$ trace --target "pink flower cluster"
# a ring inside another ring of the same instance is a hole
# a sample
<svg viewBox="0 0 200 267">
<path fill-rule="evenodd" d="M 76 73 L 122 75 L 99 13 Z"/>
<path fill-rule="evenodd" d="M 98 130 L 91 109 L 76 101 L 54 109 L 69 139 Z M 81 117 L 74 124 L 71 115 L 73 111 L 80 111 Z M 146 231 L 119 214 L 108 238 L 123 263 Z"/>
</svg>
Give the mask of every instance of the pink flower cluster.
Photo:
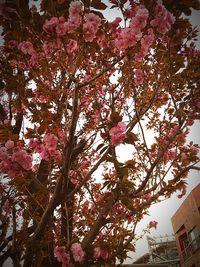
<svg viewBox="0 0 200 267">
<path fill-rule="evenodd" d="M 84 18 L 85 22 L 84 21 L 83 28 L 84 38 L 86 42 L 92 42 L 94 40 L 96 33 L 97 32 L 99 27 L 101 24 L 101 18 L 98 16 L 92 13 L 87 13 Z"/>
<path fill-rule="evenodd" d="M 144 200 L 145 198 L 146 202 L 150 202 L 151 198 L 151 194 L 149 193 L 148 193 L 144 195 Z"/>
<path fill-rule="evenodd" d="M 163 157 L 164 164 L 166 164 L 170 161 L 172 161 L 176 158 L 177 154 L 177 151 L 173 149 L 168 149 L 170 150 L 167 150 Z"/>
<path fill-rule="evenodd" d="M 0 147 L 0 172 L 5 173 L 7 173 L 9 177 L 14 178 L 18 176 L 22 175 L 23 171 L 27 171 L 31 169 L 32 167 L 32 158 L 24 149 L 19 146 L 14 147 L 14 143 L 12 140 L 8 140 L 5 144 L 5 146 Z"/>
<path fill-rule="evenodd" d="M 147 24 L 147 20 L 149 16 L 149 12 L 145 7 L 144 5 L 140 5 L 135 8 L 135 15 L 131 20 L 131 28 L 136 28 L 139 33 L 142 29 L 144 29 Z"/>
<path fill-rule="evenodd" d="M 81 2 L 77 1 L 73 1 L 70 3 L 69 12 L 69 17 L 67 21 L 64 20 L 66 19 L 62 16 L 58 18 L 57 17 L 53 17 L 49 20 L 46 20 L 43 26 L 43 30 L 48 33 L 55 31 L 58 37 L 60 37 L 64 36 L 68 31 L 69 33 L 74 31 L 80 26 L 82 18 L 81 14 L 82 12 L 82 7 Z"/>
<path fill-rule="evenodd" d="M 78 184 L 80 180 L 80 176 L 83 180 L 88 174 L 89 168 L 91 165 L 91 161 L 87 160 L 82 161 L 78 166 L 77 169 L 81 170 L 81 174 L 74 170 L 70 170 L 69 175 L 70 181 L 74 184 Z"/>
<path fill-rule="evenodd" d="M 33 44 L 31 42 L 27 41 L 21 41 L 23 42 L 19 43 L 18 48 L 20 50 L 25 54 L 31 55 L 35 53 L 35 51 L 33 47 Z"/>
<path fill-rule="evenodd" d="M 154 221 L 150 221 L 149 224 L 149 228 L 155 228 L 156 230 L 158 222 Z"/>
<path fill-rule="evenodd" d="M 43 30 L 48 33 L 49 33 L 55 30 L 57 34 L 57 36 L 59 36 L 60 37 L 65 35 L 66 34 L 65 19 L 64 17 L 58 17 L 60 18 L 54 17 L 53 16 L 50 20 L 46 20 L 43 26 Z"/>
<path fill-rule="evenodd" d="M 65 25 L 67 32 L 72 32 L 76 30 L 80 25 L 82 21 L 82 6 L 80 1 L 73 1 L 70 3 L 69 12 L 69 17 Z"/>
<path fill-rule="evenodd" d="M 149 11 L 142 5 L 138 5 L 135 10 L 135 14 L 132 18 L 131 20 L 130 27 L 128 28 L 122 29 L 118 31 L 116 35 L 115 46 L 118 50 L 122 50 L 122 51 L 136 44 L 136 42 L 140 40 L 142 36 L 142 31 L 145 27 L 147 23 L 148 15 L 149 17 Z"/>
<path fill-rule="evenodd" d="M 95 249 L 94 247 L 94 258 L 96 259 L 100 259 L 107 260 L 109 256 L 109 253 L 105 250 L 101 249 L 100 247 L 96 247 Z"/>
<path fill-rule="evenodd" d="M 153 29 L 151 28 L 149 29 L 148 30 L 148 34 L 144 35 L 140 42 L 141 44 L 141 51 L 137 53 L 136 52 L 135 59 L 137 61 L 142 61 L 148 53 L 149 49 L 152 44 L 154 40 L 154 36 Z"/>
<path fill-rule="evenodd" d="M 73 243 L 71 247 L 71 251 L 73 255 L 73 257 L 76 263 L 77 262 L 82 263 L 84 260 L 85 253 L 82 248 L 80 244 L 78 243 Z"/>
<path fill-rule="evenodd" d="M 187 193 L 187 188 L 185 184 L 183 184 L 181 188 L 182 189 L 178 189 L 181 190 L 181 193 L 177 196 L 180 200 L 184 195 L 185 197 L 186 191 Z"/>
<path fill-rule="evenodd" d="M 18 44 L 18 49 L 22 51 L 22 53 L 30 55 L 32 57 L 29 60 L 28 65 L 29 67 L 37 65 L 38 61 L 38 55 L 35 49 L 34 48 L 32 43 L 28 41 L 22 41 L 22 42 Z M 22 66 L 20 67 L 25 68 L 26 68 L 26 65 Z M 22 61 L 21 64 L 24 64 Z"/>
<path fill-rule="evenodd" d="M 51 53 L 55 52 L 57 50 L 61 50 L 63 46 L 63 45 L 60 39 L 58 38 L 56 39 L 52 39 L 48 41 L 45 41 L 43 44 L 43 49 L 45 53 L 46 56 L 51 56 Z"/>
<path fill-rule="evenodd" d="M 75 184 L 75 185 L 79 183 L 79 181 L 78 176 L 76 171 L 72 170 L 70 170 L 69 174 L 69 178 L 71 182 L 71 183 Z"/>
<path fill-rule="evenodd" d="M 68 254 L 66 252 L 64 247 L 58 247 L 58 246 L 54 248 L 54 257 L 57 258 L 57 261 L 62 263 L 62 267 L 70 267 L 74 266 L 70 263 L 70 258 Z"/>
<path fill-rule="evenodd" d="M 117 17 L 114 21 L 110 22 L 109 25 L 111 29 L 111 30 L 113 33 L 116 32 L 117 29 L 119 25 L 119 23 L 123 20 L 119 17 Z"/>
<path fill-rule="evenodd" d="M 109 133 L 111 138 L 111 142 L 113 146 L 116 146 L 123 143 L 123 142 L 126 137 L 126 132 L 125 134 L 126 128 L 126 127 L 125 123 L 121 122 L 119 122 L 116 126 L 110 129 Z"/>
<path fill-rule="evenodd" d="M 139 85 L 143 83 L 144 79 L 144 72 L 140 69 L 136 69 L 135 72 L 135 79 L 134 80 L 136 85 Z"/>
<path fill-rule="evenodd" d="M 70 39 L 68 44 L 67 47 L 67 52 L 70 54 L 76 51 L 77 51 L 78 47 L 77 41 L 72 39 Z"/>
<path fill-rule="evenodd" d="M 57 149 L 58 139 L 54 134 L 45 134 L 44 136 L 43 143 L 40 142 L 40 141 L 33 139 L 31 139 L 29 143 L 29 147 L 35 151 L 33 152 L 39 153 L 42 159 L 49 161 L 50 157 L 56 160 L 61 160 L 62 158 L 60 151 Z"/>
<path fill-rule="evenodd" d="M 155 18 L 151 21 L 151 25 L 154 27 L 156 27 L 158 32 L 162 34 L 164 34 L 170 30 L 171 29 L 171 25 L 175 22 L 175 18 L 164 6 L 160 0 L 158 0 L 155 9 Z"/>
</svg>

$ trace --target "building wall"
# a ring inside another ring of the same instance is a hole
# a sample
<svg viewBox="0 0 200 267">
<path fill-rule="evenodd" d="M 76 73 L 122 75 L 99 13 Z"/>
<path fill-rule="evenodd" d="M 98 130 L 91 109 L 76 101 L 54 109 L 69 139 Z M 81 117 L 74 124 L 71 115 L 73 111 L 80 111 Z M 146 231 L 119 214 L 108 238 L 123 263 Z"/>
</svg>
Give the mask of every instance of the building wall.
<svg viewBox="0 0 200 267">
<path fill-rule="evenodd" d="M 173 216 L 171 220 L 176 240 L 178 250 L 182 267 L 200 267 L 200 184 L 195 188 L 194 188 Z"/>
</svg>

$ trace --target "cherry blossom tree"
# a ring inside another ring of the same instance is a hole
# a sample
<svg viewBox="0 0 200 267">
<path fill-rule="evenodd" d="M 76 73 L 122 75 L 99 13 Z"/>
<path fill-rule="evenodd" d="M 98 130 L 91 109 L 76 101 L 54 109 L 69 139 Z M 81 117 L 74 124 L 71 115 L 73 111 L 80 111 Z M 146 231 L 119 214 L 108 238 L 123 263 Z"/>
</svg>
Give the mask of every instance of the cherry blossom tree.
<svg viewBox="0 0 200 267">
<path fill-rule="evenodd" d="M 148 210 L 151 205 L 168 198 L 176 191 L 180 198 L 185 194 L 188 172 L 193 169 L 199 170 L 198 145 L 186 139 L 191 127 L 200 114 L 200 54 L 195 45 L 197 31 L 185 16 L 191 15 L 191 8 L 200 9 L 199 1 L 143 0 L 78 1 L 54 0 L 41 0 L 39 8 L 30 5 L 28 0 L 6 1 L 0 7 L 3 44 L 0 55 L 1 73 L 0 131 L 1 211 L 1 252 L 0 263 L 11 257 L 14 266 L 53 266 L 115 266 L 117 262 L 125 260 L 129 251 L 134 251 L 137 237 L 136 227 Z M 115 14 L 115 9 L 122 15 L 109 22 L 105 17 L 106 9 Z M 147 230 L 157 225 L 157 221 L 150 221 Z"/>
</svg>

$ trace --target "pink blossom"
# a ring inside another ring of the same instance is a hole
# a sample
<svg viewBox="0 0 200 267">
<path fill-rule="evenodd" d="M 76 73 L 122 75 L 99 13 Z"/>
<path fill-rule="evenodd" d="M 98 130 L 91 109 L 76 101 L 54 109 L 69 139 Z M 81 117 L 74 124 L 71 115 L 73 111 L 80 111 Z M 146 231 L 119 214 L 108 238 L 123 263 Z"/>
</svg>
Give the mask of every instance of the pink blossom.
<svg viewBox="0 0 200 267">
<path fill-rule="evenodd" d="M 58 246 L 54 248 L 54 257 L 57 258 L 57 261 L 62 263 L 62 267 L 72 267 L 72 264 L 70 262 L 70 258 L 68 254 L 66 252 L 64 247 L 58 247 Z"/>
<path fill-rule="evenodd" d="M 70 54 L 74 52 L 78 49 L 78 45 L 76 41 L 77 40 L 70 39 L 68 44 L 67 47 L 67 52 Z"/>
<path fill-rule="evenodd" d="M 184 183 L 181 189 L 181 194 L 178 195 L 178 197 L 179 199 L 183 197 L 186 193 L 187 192 L 186 189 L 187 189 L 185 184 Z"/>
<path fill-rule="evenodd" d="M 29 142 L 29 146 L 32 150 L 33 149 L 39 144 L 38 140 L 31 138 Z"/>
<path fill-rule="evenodd" d="M 146 53 L 153 42 L 154 40 L 154 36 L 153 29 L 151 28 L 149 29 L 148 30 L 148 34 L 143 36 L 142 40 L 141 38 L 141 44 L 142 48 Z"/>
<path fill-rule="evenodd" d="M 144 195 L 144 198 L 148 203 L 151 199 L 151 194 L 149 193 Z"/>
<path fill-rule="evenodd" d="M 45 41 L 43 44 L 43 49 L 46 55 L 48 55 L 52 53 L 57 47 L 56 48 L 55 42 L 49 42 Z"/>
<path fill-rule="evenodd" d="M 10 40 L 8 43 L 8 47 L 10 48 L 14 48 L 18 46 L 18 41 L 14 40 Z"/>
<path fill-rule="evenodd" d="M 77 173 L 75 171 L 71 170 L 70 170 L 69 175 L 70 181 L 74 184 L 78 184 L 79 180 L 77 178 Z"/>
<path fill-rule="evenodd" d="M 140 31 L 145 28 L 146 24 L 147 24 L 147 20 L 149 15 L 149 11 L 143 6 L 145 5 L 139 5 L 138 7 L 137 5 L 135 12 L 135 16 L 132 18 L 131 23 L 131 27 L 139 30 Z"/>
<path fill-rule="evenodd" d="M 140 69 L 136 69 L 135 72 L 135 79 L 134 80 L 136 85 L 139 85 L 143 83 L 144 79 L 144 74 L 142 70 Z"/>
<path fill-rule="evenodd" d="M 101 23 L 101 18 L 93 13 L 90 13 L 85 15 L 85 23 L 83 24 L 83 28 L 84 38 L 86 42 L 92 42 L 95 37 L 96 33 L 97 32 L 99 27 Z"/>
<path fill-rule="evenodd" d="M 32 167 L 32 158 L 25 150 L 20 147 L 13 147 L 12 151 L 12 155 L 6 153 L 6 149 L 5 147 L 0 149 L 0 158 L 1 162 L 0 163 L 0 171 L 4 173 L 7 173 L 9 177 L 14 178 L 21 175 L 23 170 L 30 170 Z"/>
<path fill-rule="evenodd" d="M 100 259 L 100 258 L 104 260 L 108 259 L 109 254 L 106 250 L 102 250 L 100 247 L 96 247 L 95 249 L 94 247 L 94 258 L 96 259 Z"/>
<path fill-rule="evenodd" d="M 44 141 L 45 145 L 48 149 L 52 149 L 56 148 L 58 140 L 58 138 L 53 134 L 45 134 L 44 137 Z"/>
<path fill-rule="evenodd" d="M 148 53 L 149 49 L 152 44 L 154 40 L 154 34 L 152 28 L 151 28 L 149 29 L 148 30 L 148 34 L 143 36 L 143 38 L 141 40 L 141 51 L 137 53 L 136 52 L 135 59 L 135 60 L 141 62 L 145 57 Z"/>
<path fill-rule="evenodd" d="M 128 28 L 118 30 L 118 31 L 116 34 L 116 38 L 114 42 L 114 44 L 117 49 L 122 51 L 128 48 L 133 46 L 141 39 L 142 35 L 141 29 L 142 30 L 146 25 L 149 14 L 148 10 L 142 5 L 138 5 L 140 6 L 136 7 L 135 14 L 133 18 L 131 20 L 130 27 Z"/>
<path fill-rule="evenodd" d="M 43 26 L 43 30 L 47 32 L 51 31 L 58 25 L 59 21 L 57 17 L 53 17 L 49 20 L 46 20 Z"/>
<path fill-rule="evenodd" d="M 155 228 L 156 230 L 158 222 L 154 221 L 150 221 L 149 224 L 149 228 Z"/>
<path fill-rule="evenodd" d="M 39 102 L 42 103 L 46 103 L 48 98 L 46 96 L 40 95 L 39 98 Z"/>
<path fill-rule="evenodd" d="M 77 17 L 73 17 L 75 18 L 68 19 L 68 21 L 64 23 L 64 25 L 67 33 L 68 32 L 70 33 L 73 32 L 80 26 L 80 21 L 81 23 L 80 19 L 77 18 Z"/>
<path fill-rule="evenodd" d="M 44 149 L 44 145 L 43 144 L 39 144 L 39 143 L 34 147 L 34 151 L 37 153 L 41 153 Z"/>
<path fill-rule="evenodd" d="M 45 80 L 44 82 L 44 86 L 45 85 L 50 88 L 51 86 L 51 82 L 49 80 Z"/>
<path fill-rule="evenodd" d="M 155 9 L 155 18 L 151 21 L 151 25 L 156 28 L 159 33 L 164 34 L 170 30 L 171 29 L 171 25 L 175 22 L 175 18 L 164 6 L 160 0 L 158 0 Z"/>
<path fill-rule="evenodd" d="M 5 147 L 8 149 L 10 149 L 14 147 L 14 142 L 12 140 L 8 140 L 5 144 Z"/>
<path fill-rule="evenodd" d="M 33 47 L 33 44 L 31 42 L 27 41 L 22 41 L 24 42 L 19 43 L 18 48 L 20 50 L 25 54 L 27 54 L 31 55 L 35 53 L 35 51 Z"/>
<path fill-rule="evenodd" d="M 80 26 L 82 19 L 81 15 L 82 11 L 82 6 L 80 1 L 73 1 L 70 3 L 69 10 L 69 17 L 67 21 L 67 22 L 64 23 L 65 28 L 67 32 L 72 32 L 74 31 Z"/>
<path fill-rule="evenodd" d="M 71 251 L 73 255 L 73 257 L 76 263 L 77 262 L 82 263 L 84 260 L 85 253 L 82 248 L 80 244 L 78 243 L 73 243 L 71 247 Z"/>
<path fill-rule="evenodd" d="M 64 23 L 65 22 L 65 18 L 62 16 L 57 19 L 59 19 L 59 23 Z"/>
<path fill-rule="evenodd" d="M 18 150 L 14 151 L 13 156 L 12 154 L 12 159 L 13 161 L 18 163 L 20 166 L 26 170 L 30 170 L 32 167 L 32 157 L 29 155 L 28 155 L 26 151 L 20 148 Z"/>
<path fill-rule="evenodd" d="M 48 151 L 51 157 L 55 159 L 56 160 L 62 160 L 62 156 L 59 150 L 55 149 L 52 149 Z"/>
<path fill-rule="evenodd" d="M 57 132 L 59 139 L 60 143 L 63 144 L 65 143 L 65 133 L 64 129 L 60 128 L 59 128 Z"/>
<path fill-rule="evenodd" d="M 67 30 L 64 23 L 59 23 L 56 27 L 56 32 L 59 37 L 62 36 L 64 36 L 65 35 Z"/>
<path fill-rule="evenodd" d="M 17 64 L 19 69 L 23 70 L 27 69 L 27 65 L 23 62 L 22 61 L 18 61 Z"/>
<path fill-rule="evenodd" d="M 41 152 L 40 153 L 41 158 L 47 161 L 49 161 L 50 158 L 49 151 L 46 147 L 43 146 L 43 148 Z"/>
<path fill-rule="evenodd" d="M 8 158 L 8 154 L 6 152 L 6 148 L 4 147 L 0 147 L 0 160 L 6 160 Z"/>
<path fill-rule="evenodd" d="M 122 51 L 128 48 L 129 47 L 134 45 L 137 41 L 134 33 L 130 31 L 132 30 L 128 28 L 125 29 L 122 29 L 117 33 L 116 38 L 114 42 L 114 44 L 117 49 Z"/>
<path fill-rule="evenodd" d="M 126 138 L 126 134 L 125 133 L 126 127 L 125 123 L 121 122 L 119 122 L 116 127 L 111 128 L 109 132 L 111 139 L 111 141 L 112 145 L 116 146 L 123 143 L 124 139 Z"/>
<path fill-rule="evenodd" d="M 74 215 L 73 218 L 74 223 L 77 222 L 78 222 L 79 218 L 79 216 L 78 215 Z"/>
<path fill-rule="evenodd" d="M 69 10 L 69 15 L 72 16 L 80 15 L 80 14 L 82 10 L 82 6 L 80 1 L 73 1 L 70 3 Z"/>
<path fill-rule="evenodd" d="M 22 169 L 29 170 L 32 168 L 32 157 L 30 155 L 26 155 L 24 158 L 24 162 L 22 164 L 21 162 L 21 166 L 24 168 Z"/>
<path fill-rule="evenodd" d="M 102 250 L 101 253 L 101 257 L 103 260 L 107 260 L 109 256 L 109 254 L 106 250 Z"/>
<path fill-rule="evenodd" d="M 117 17 L 114 21 L 110 22 L 109 25 L 110 26 L 112 31 L 115 31 L 116 29 L 119 25 L 119 23 L 123 20 L 119 17 Z"/>
<path fill-rule="evenodd" d="M 101 256 L 101 248 L 100 247 L 96 247 L 95 249 L 94 247 L 94 257 L 95 259 L 99 259 Z"/>
</svg>

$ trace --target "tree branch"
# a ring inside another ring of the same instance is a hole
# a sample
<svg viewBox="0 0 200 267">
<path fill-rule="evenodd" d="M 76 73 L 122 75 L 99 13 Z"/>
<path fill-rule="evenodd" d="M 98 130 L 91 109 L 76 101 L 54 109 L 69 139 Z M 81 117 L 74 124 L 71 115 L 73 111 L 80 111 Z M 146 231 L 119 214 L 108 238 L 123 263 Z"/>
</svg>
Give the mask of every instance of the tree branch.
<svg viewBox="0 0 200 267">
<path fill-rule="evenodd" d="M 114 61 L 112 64 L 103 70 L 98 74 L 96 75 L 88 81 L 85 82 L 79 85 L 79 88 L 81 88 L 88 85 L 89 84 L 90 84 L 105 73 L 114 67 L 115 65 L 116 64 L 122 60 L 126 55 L 127 54 L 124 54 L 115 60 Z"/>
</svg>

